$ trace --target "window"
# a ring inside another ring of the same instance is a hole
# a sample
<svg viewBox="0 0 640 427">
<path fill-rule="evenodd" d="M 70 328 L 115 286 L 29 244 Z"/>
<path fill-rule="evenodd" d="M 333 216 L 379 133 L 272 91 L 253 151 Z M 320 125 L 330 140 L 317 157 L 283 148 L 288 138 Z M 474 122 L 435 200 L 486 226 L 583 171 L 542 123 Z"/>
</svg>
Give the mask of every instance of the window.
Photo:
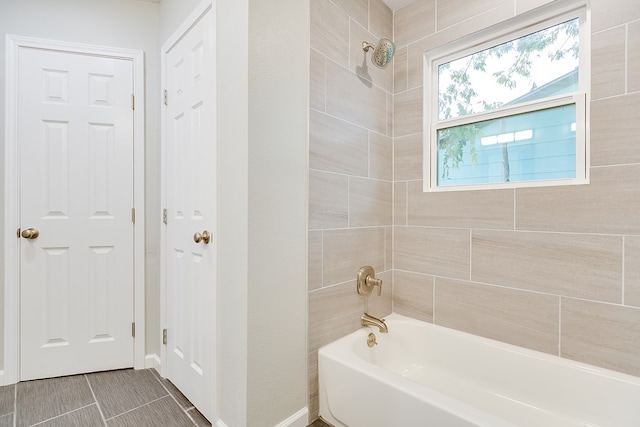
<svg viewBox="0 0 640 427">
<path fill-rule="evenodd" d="M 448 46 L 425 54 L 425 162 L 425 191 L 437 191 L 576 184 L 588 183 L 587 101 L 589 82 L 587 13 L 582 8 L 544 16 L 540 15 L 499 27 Z"/>
</svg>

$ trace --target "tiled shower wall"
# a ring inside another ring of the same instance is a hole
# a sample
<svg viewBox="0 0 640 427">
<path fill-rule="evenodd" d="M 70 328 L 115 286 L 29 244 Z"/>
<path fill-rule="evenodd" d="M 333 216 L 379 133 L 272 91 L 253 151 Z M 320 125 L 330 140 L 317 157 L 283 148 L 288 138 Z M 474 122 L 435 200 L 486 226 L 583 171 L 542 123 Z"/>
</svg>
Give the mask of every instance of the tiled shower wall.
<svg viewBox="0 0 640 427">
<path fill-rule="evenodd" d="M 392 38 L 392 12 L 379 0 L 311 0 L 311 53 L 309 192 L 309 260 L 308 271 L 309 301 L 309 367 L 310 419 L 316 419 L 318 414 L 317 353 L 319 347 L 359 328 L 361 315 L 366 310 L 377 317 L 391 313 L 392 224 L 393 82 L 393 66 L 381 71 L 370 63 L 370 53 L 365 56 L 361 46 L 365 40 L 375 45 L 381 36 Z M 359 267 L 373 265 L 377 276 L 384 281 L 382 296 L 364 297 L 357 295 L 355 278 Z"/>
<path fill-rule="evenodd" d="M 391 286 L 393 278 L 393 311 L 456 329 L 640 376 L 640 4 L 635 0 L 592 0 L 591 184 L 582 186 L 428 194 L 422 192 L 422 70 L 423 52 L 551 2 L 542 0 L 417 0 L 392 14 L 379 0 L 311 0 L 310 184 L 309 259 L 309 418 L 317 418 L 317 348 L 358 328 L 363 310 L 382 317 L 391 311 Z M 360 45 L 363 39 L 375 44 L 379 37 L 391 34 L 394 21 L 396 52 L 393 75 L 390 68 L 383 72 L 365 62 Z M 355 291 L 355 274 L 360 266 L 371 264 L 385 281 L 383 297 L 358 297 Z"/>
<path fill-rule="evenodd" d="M 394 194 L 394 311 L 431 322 L 540 351 L 640 376 L 640 4 L 635 0 L 592 0 L 591 79 L 591 181 L 589 185 L 470 192 L 422 193 L 422 140 L 423 52 L 550 2 L 546 0 L 417 0 L 394 13 L 395 41 L 399 50 L 395 59 Z"/>
</svg>

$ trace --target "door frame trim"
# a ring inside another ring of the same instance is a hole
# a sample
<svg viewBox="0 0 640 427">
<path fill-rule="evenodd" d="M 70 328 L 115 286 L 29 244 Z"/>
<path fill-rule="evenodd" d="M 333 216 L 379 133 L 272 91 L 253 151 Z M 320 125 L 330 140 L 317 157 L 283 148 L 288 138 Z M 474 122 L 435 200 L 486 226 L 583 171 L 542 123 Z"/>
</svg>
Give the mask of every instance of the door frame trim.
<svg viewBox="0 0 640 427">
<path fill-rule="evenodd" d="M 144 51 L 26 37 L 7 34 L 6 39 L 5 126 L 4 216 L 4 372 L 0 370 L 0 385 L 14 384 L 19 381 L 20 348 L 19 343 L 20 321 L 19 262 L 20 258 L 19 239 L 12 238 L 19 226 L 20 188 L 15 184 L 19 182 L 18 151 L 18 55 L 21 48 L 32 48 L 128 60 L 133 63 L 133 91 L 135 98 L 134 121 L 133 125 L 134 163 L 133 190 L 134 194 L 133 207 L 136 213 L 133 242 L 134 270 L 134 320 L 136 324 L 136 335 L 134 339 L 134 369 L 141 369 L 145 368 L 145 208 L 144 200 L 145 188 L 144 147 L 145 136 L 144 61 Z"/>
<path fill-rule="evenodd" d="M 213 0 L 202 0 L 169 38 L 163 44 L 161 48 L 161 86 L 162 90 L 166 89 L 167 83 L 166 63 L 168 53 L 189 31 L 192 27 L 198 23 L 207 12 L 214 8 Z M 167 258 L 166 254 L 167 248 L 167 230 L 166 225 L 164 222 L 161 226 L 160 269 L 161 273 L 160 288 L 160 315 L 161 327 L 159 332 L 160 336 L 160 342 L 163 342 L 162 335 L 168 324 L 167 313 L 167 276 L 166 278 Z M 163 103 L 161 106 L 161 167 L 160 171 L 161 179 L 161 207 L 164 209 L 167 205 L 167 180 L 166 176 L 167 170 L 167 134 L 166 130 L 167 122 L 167 106 Z M 167 344 L 161 344 L 160 356 L 161 360 L 160 367 L 160 373 L 163 377 L 167 378 Z M 217 366 L 213 368 L 217 371 Z M 217 408 L 217 401 L 215 405 Z"/>
</svg>

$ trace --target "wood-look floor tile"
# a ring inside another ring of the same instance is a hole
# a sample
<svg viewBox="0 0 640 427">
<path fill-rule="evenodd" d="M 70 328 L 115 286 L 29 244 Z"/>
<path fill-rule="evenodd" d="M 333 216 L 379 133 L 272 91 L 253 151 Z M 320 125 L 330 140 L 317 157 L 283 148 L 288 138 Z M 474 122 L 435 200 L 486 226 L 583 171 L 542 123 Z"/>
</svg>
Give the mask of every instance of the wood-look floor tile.
<svg viewBox="0 0 640 427">
<path fill-rule="evenodd" d="M 89 381 L 105 418 L 109 419 L 168 395 L 167 391 L 163 387 L 154 375 L 150 370 L 135 370 L 130 369 L 118 371 L 96 373 L 87 375 Z"/>
<path fill-rule="evenodd" d="M 17 401 L 16 426 L 29 426 L 61 415 L 66 413 L 89 405 L 95 402 L 86 379 L 83 375 L 41 380 L 37 380 L 18 383 L 17 388 Z"/>
<path fill-rule="evenodd" d="M 38 425 L 38 427 L 103 427 L 104 423 L 96 403 L 87 407 L 71 412 Z"/>
<path fill-rule="evenodd" d="M 13 412 L 14 410 L 15 385 L 6 386 L 0 387 L 0 417 L 2 417 Z"/>
<path fill-rule="evenodd" d="M 160 399 L 111 419 L 107 421 L 107 426 L 112 427 L 155 427 L 159 426 L 168 427 L 193 427 L 193 422 L 169 395 Z"/>
<path fill-rule="evenodd" d="M 0 427 L 13 427 L 14 425 L 14 415 L 15 414 L 11 413 L 0 417 Z"/>
<path fill-rule="evenodd" d="M 187 414 L 198 427 L 211 427 L 212 425 L 197 409 L 193 408 L 189 410 L 188 409 Z"/>
</svg>

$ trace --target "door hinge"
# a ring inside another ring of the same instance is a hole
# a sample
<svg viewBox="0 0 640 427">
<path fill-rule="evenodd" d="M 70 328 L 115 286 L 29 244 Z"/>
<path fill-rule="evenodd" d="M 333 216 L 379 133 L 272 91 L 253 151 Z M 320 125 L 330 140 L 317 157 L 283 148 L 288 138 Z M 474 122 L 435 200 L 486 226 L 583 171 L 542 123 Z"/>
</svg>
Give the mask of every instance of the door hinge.
<svg viewBox="0 0 640 427">
<path fill-rule="evenodd" d="M 17 238 L 20 238 L 21 236 L 21 230 L 22 229 L 18 228 L 16 234 Z"/>
<path fill-rule="evenodd" d="M 166 208 L 164 208 L 163 211 L 162 220 L 165 225 L 169 224 L 168 223 L 168 212 Z"/>
<path fill-rule="evenodd" d="M 168 106 L 168 92 L 165 88 L 163 91 L 163 104 L 166 106 Z"/>
<path fill-rule="evenodd" d="M 133 93 L 131 96 L 131 104 L 132 110 L 135 110 L 135 96 Z"/>
<path fill-rule="evenodd" d="M 135 322 L 131 323 L 131 331 L 132 337 L 135 337 Z"/>
<path fill-rule="evenodd" d="M 162 333 L 163 345 L 166 345 L 167 343 L 167 329 L 165 328 Z"/>
<path fill-rule="evenodd" d="M 135 208 L 132 208 L 131 212 L 132 214 L 132 221 L 135 225 L 136 214 L 135 216 Z"/>
</svg>

